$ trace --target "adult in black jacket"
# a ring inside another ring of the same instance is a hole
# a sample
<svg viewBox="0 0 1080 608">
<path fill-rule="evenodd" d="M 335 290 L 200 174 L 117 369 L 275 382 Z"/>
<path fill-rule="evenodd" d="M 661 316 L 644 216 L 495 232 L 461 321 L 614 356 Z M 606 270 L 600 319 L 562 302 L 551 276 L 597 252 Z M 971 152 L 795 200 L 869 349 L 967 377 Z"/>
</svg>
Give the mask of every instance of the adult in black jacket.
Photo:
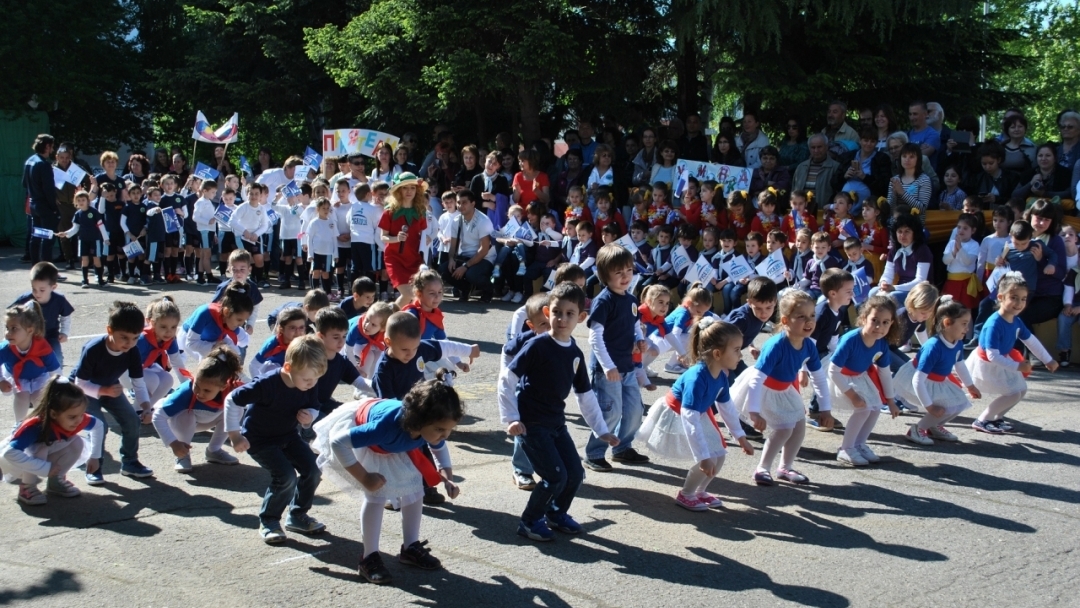
<svg viewBox="0 0 1080 608">
<path fill-rule="evenodd" d="M 50 158 L 55 148 L 55 139 L 49 134 L 39 134 L 35 140 L 33 147 L 35 154 L 29 157 L 24 165 L 23 178 L 23 185 L 26 189 L 30 210 L 33 220 L 33 227 L 54 231 L 59 228 L 60 216 L 52 165 Z M 52 261 L 52 255 L 54 239 L 32 236 L 30 243 L 30 256 L 33 263 L 41 261 Z"/>
<path fill-rule="evenodd" d="M 877 132 L 871 129 L 860 132 L 859 147 L 855 150 L 842 154 L 839 159 L 839 169 L 834 174 L 832 180 L 833 191 L 857 192 L 858 203 L 869 199 L 875 202 L 878 197 L 887 196 L 890 179 L 893 175 L 891 157 L 887 152 L 877 150 Z"/>
<path fill-rule="evenodd" d="M 962 186 L 963 190 L 970 195 L 978 197 L 983 210 L 993 209 L 998 205 L 1007 204 L 1019 184 L 1019 178 L 1015 173 L 1000 168 L 1005 158 L 1005 151 L 1003 146 L 995 141 L 988 141 L 980 146 L 977 154 L 982 170 L 970 176 Z"/>
</svg>

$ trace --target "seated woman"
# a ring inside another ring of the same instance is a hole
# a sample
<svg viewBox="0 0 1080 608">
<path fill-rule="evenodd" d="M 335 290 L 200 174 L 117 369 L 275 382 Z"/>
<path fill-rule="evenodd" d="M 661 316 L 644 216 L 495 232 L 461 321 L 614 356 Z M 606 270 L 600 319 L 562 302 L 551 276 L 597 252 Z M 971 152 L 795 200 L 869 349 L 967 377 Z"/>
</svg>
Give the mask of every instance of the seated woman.
<svg viewBox="0 0 1080 608">
<path fill-rule="evenodd" d="M 1050 143 L 1044 143 L 1037 148 L 1036 155 L 1036 169 L 1028 180 L 1019 184 L 1013 192 L 1012 197 L 1031 202 L 1039 198 L 1052 199 L 1056 197 L 1060 199 L 1074 199 L 1074 195 L 1071 180 L 1072 176 L 1070 171 L 1058 164 L 1057 151 L 1057 145 Z"/>
<path fill-rule="evenodd" d="M 791 189 L 791 174 L 789 168 L 779 164 L 779 151 L 774 146 L 768 145 L 761 150 L 759 156 L 761 167 L 753 171 L 749 192 L 749 198 L 756 201 L 759 193 L 770 187 L 785 193 L 782 198 L 787 201 L 787 194 Z M 787 208 L 786 202 L 778 201 L 778 207 Z"/>
<path fill-rule="evenodd" d="M 851 212 L 856 215 L 860 212 L 862 203 L 867 200 L 875 200 L 887 194 L 892 173 L 891 158 L 887 152 L 877 150 L 877 132 L 873 129 L 865 129 L 860 133 L 859 148 L 843 155 L 839 159 L 840 169 L 833 176 L 833 191 L 855 193 L 855 206 Z"/>
</svg>

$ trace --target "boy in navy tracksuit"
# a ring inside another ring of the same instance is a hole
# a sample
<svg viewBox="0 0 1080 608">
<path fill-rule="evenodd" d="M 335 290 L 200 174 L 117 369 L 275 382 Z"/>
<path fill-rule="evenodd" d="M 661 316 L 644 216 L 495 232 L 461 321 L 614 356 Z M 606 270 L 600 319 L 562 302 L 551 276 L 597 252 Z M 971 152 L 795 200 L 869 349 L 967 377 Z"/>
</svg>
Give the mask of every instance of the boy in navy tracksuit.
<svg viewBox="0 0 1080 608">
<path fill-rule="evenodd" d="M 854 292 L 855 278 L 848 272 L 839 268 L 831 268 L 821 273 L 820 284 L 823 297 L 815 307 L 816 325 L 810 337 L 815 342 L 819 357 L 827 369 L 830 353 L 834 348 L 839 337 L 843 332 L 848 318 L 847 307 L 851 304 Z M 816 394 L 809 407 L 808 427 L 824 431 L 843 428 L 839 421 L 834 421 L 833 427 L 825 427 L 820 424 L 817 418 L 819 410 Z"/>
<path fill-rule="evenodd" d="M 100 212 L 89 207 L 89 194 L 79 191 L 74 196 L 74 202 L 77 208 L 72 221 L 72 228 L 65 232 L 58 233 L 59 237 L 66 238 L 77 237 L 78 244 L 77 251 L 82 261 L 83 287 L 89 286 L 89 273 L 92 265 L 97 276 L 99 285 L 106 285 L 103 275 L 102 262 L 105 250 L 105 243 L 109 237 L 104 225 L 104 218 Z"/>
<path fill-rule="evenodd" d="M 120 225 L 125 237 L 124 246 L 133 242 L 138 242 L 145 253 L 133 258 L 129 257 L 127 261 L 128 284 L 135 284 L 137 279 L 135 277 L 137 268 L 141 277 L 143 286 L 151 284 L 149 268 L 146 263 L 148 247 L 147 230 L 148 220 L 147 215 L 148 207 L 142 204 L 140 199 L 129 198 L 121 211 Z"/>
<path fill-rule="evenodd" d="M 138 461 L 140 417 L 148 421 L 151 411 L 149 396 L 143 378 L 143 362 L 136 346 L 145 326 L 145 317 L 137 305 L 127 302 L 115 302 L 109 314 L 106 336 L 93 339 L 84 345 L 80 359 L 70 377 L 87 395 L 87 413 L 103 420 L 103 410 L 113 417 L 121 429 L 121 475 L 140 478 L 152 476 L 153 471 Z M 126 372 L 129 376 L 137 403 L 135 410 L 127 399 L 119 379 Z M 87 484 L 100 486 L 105 482 L 102 473 L 103 467 L 99 467 L 95 472 L 86 474 Z"/>
<path fill-rule="evenodd" d="M 308 514 L 321 477 L 315 455 L 297 431 L 297 425 L 308 429 L 318 416 L 317 394 L 314 388 L 326 369 L 326 351 L 321 339 L 308 335 L 293 340 L 288 349 L 284 366 L 231 392 L 225 400 L 225 429 L 228 433 L 233 447 L 238 453 L 247 451 L 256 462 L 271 474 L 271 482 L 265 493 L 260 513 L 260 535 L 266 544 L 279 544 L 287 540 L 279 522 L 286 508 L 290 510 L 285 526 L 287 530 L 308 534 L 318 534 L 326 527 Z"/>
<path fill-rule="evenodd" d="M 341 352 L 345 344 L 345 337 L 350 325 L 342 309 L 328 307 L 320 310 L 315 319 L 316 336 L 324 343 L 327 359 L 327 371 L 319 378 L 316 389 L 319 414 L 316 421 L 326 416 L 342 403 L 333 398 L 334 391 L 341 384 L 350 385 L 365 396 L 374 396 L 375 394 L 369 383 L 360 375 L 358 369 Z M 315 438 L 315 433 L 309 428 L 300 430 L 302 437 L 309 442 Z"/>
<path fill-rule="evenodd" d="M 74 308 L 63 294 L 55 291 L 59 277 L 59 270 L 51 262 L 39 262 L 32 267 L 30 274 L 32 291 L 21 294 L 9 307 L 21 305 L 34 300 L 41 306 L 44 319 L 46 332 L 45 337 L 57 358 L 62 368 L 64 361 L 61 345 L 66 340 L 70 332 L 71 316 L 74 312 Z"/>
</svg>

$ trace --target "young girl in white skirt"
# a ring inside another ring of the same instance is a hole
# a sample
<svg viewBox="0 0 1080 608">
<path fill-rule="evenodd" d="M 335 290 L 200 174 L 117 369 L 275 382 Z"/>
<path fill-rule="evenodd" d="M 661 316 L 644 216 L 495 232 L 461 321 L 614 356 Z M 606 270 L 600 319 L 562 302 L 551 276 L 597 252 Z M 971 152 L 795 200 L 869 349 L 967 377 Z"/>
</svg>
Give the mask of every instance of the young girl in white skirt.
<svg viewBox="0 0 1080 608">
<path fill-rule="evenodd" d="M 47 477 L 46 493 L 71 498 L 79 496 L 81 491 L 66 479 L 66 474 L 73 468 L 85 462 L 87 472 L 92 473 L 99 468 L 105 429 L 103 422 L 86 413 L 87 402 L 84 391 L 58 374 L 52 377 L 44 387 L 41 400 L 31 413 L 3 444 L 0 454 L 5 469 L 19 476 L 18 502 L 29 505 L 42 505 L 47 503 L 47 497 L 37 489 L 41 477 Z M 89 443 L 78 435 L 84 431 L 89 431 Z"/>
<path fill-rule="evenodd" d="M 227 435 L 224 429 L 224 401 L 229 392 L 239 384 L 238 379 L 242 367 L 239 356 L 223 345 L 218 345 L 201 360 L 193 378 L 182 384 L 163 399 L 155 402 L 152 420 L 154 426 L 166 447 L 171 449 L 176 459 L 174 469 L 179 473 L 190 473 L 192 469 L 191 455 L 192 439 L 196 432 L 214 430 L 205 451 L 206 462 L 227 465 L 237 465 L 238 460 L 222 448 Z"/>
<path fill-rule="evenodd" d="M 779 304 L 781 332 L 766 341 L 754 366 L 739 376 L 731 390 L 732 401 L 742 404 L 743 412 L 758 431 L 767 431 L 760 462 L 753 476 L 754 482 L 759 485 L 773 485 L 773 478 L 770 471 L 777 454 L 781 454 L 781 464 L 777 471 L 777 477 L 796 484 L 808 484 L 810 479 L 793 468 L 795 458 L 802 444 L 806 432 L 805 410 L 797 383 L 799 369 L 803 368 L 810 373 L 820 410 L 819 419 L 822 424 L 832 424 L 831 403 L 826 374 L 813 341 L 809 339 L 816 325 L 815 301 L 807 292 L 789 291 L 782 297 Z"/>
<path fill-rule="evenodd" d="M 998 395 L 971 425 L 977 431 L 990 434 L 1001 434 L 1013 430 L 1012 424 L 1004 420 L 1004 415 L 1019 403 L 1026 394 L 1027 386 L 1025 378 L 1031 373 L 1032 366 L 1014 346 L 1017 340 L 1022 341 L 1035 356 L 1044 363 L 1050 372 L 1057 371 L 1059 364 L 1051 356 L 1018 316 L 1026 306 L 1029 289 L 1021 273 L 1013 271 L 1006 274 L 999 283 L 997 289 L 998 310 L 989 317 L 979 334 L 979 346 L 968 356 L 966 363 L 975 385 L 988 395 Z"/>
<path fill-rule="evenodd" d="M 148 305 L 145 313 L 147 325 L 136 344 L 143 364 L 144 381 L 150 398 L 148 403 L 155 404 L 166 396 L 174 385 L 173 372 L 183 379 L 182 373 L 186 372 L 176 338 L 182 317 L 179 309 L 172 297 L 166 295 Z M 130 381 L 125 373 L 120 382 L 126 387 L 130 386 Z M 147 411 L 143 416 L 143 422 L 148 423 L 151 412 Z"/>
<path fill-rule="evenodd" d="M 440 568 L 441 563 L 419 539 L 424 491 L 423 480 L 432 486 L 442 482 L 449 498 L 455 498 L 460 491 L 454 483 L 449 451 L 446 440 L 463 416 L 463 407 L 458 395 L 449 382 L 450 372 L 440 368 L 435 379 L 415 385 L 403 399 L 367 399 L 343 405 L 314 426 L 317 436 L 312 446 L 319 454 L 318 463 L 323 473 L 345 491 L 362 499 L 361 522 L 364 551 L 357 572 L 371 583 L 388 584 L 393 580 L 379 553 L 379 542 L 384 506 L 388 500 L 399 500 L 404 540 L 398 559 L 402 563 L 428 570 Z M 436 462 L 433 467 L 420 450 L 425 444 L 429 446 Z"/>
<path fill-rule="evenodd" d="M 842 335 L 828 365 L 829 386 L 834 409 L 852 411 L 846 424 L 841 447 L 837 455 L 837 461 L 853 466 L 865 466 L 880 459 L 867 445 L 868 438 L 877 422 L 882 406 L 886 405 L 893 419 L 898 415 L 890 367 L 890 344 L 897 344 L 903 329 L 897 318 L 897 307 L 893 298 L 883 295 L 874 295 L 859 308 L 858 327 Z"/>
<path fill-rule="evenodd" d="M 5 312 L 5 341 L 0 344 L 0 390 L 5 394 L 14 393 L 13 399 L 16 429 L 21 424 L 32 407 L 39 402 L 44 387 L 54 373 L 60 371 L 61 365 L 52 348 L 45 338 L 46 330 L 41 306 L 32 300 L 26 304 L 13 306 Z"/>
<path fill-rule="evenodd" d="M 910 442 L 922 445 L 934 445 L 934 439 L 953 442 L 959 439 L 943 426 L 972 405 L 958 383 L 951 378 L 953 371 L 972 398 L 981 398 L 981 393 L 974 384 L 963 359 L 963 339 L 971 322 L 971 311 L 946 294 L 940 298 L 933 316 L 926 322 L 930 338 L 921 347 L 917 356 L 911 361 L 903 365 L 893 378 L 898 394 L 905 404 L 918 406 L 927 412 L 919 422 L 911 425 L 905 437 Z"/>
<path fill-rule="evenodd" d="M 676 505 L 692 511 L 704 511 L 722 506 L 722 501 L 705 490 L 723 465 L 726 454 L 726 445 L 712 410 L 714 402 L 724 422 L 747 455 L 752 455 L 754 451 L 741 428 L 737 411 L 730 398 L 727 376 L 741 361 L 742 334 L 733 324 L 706 317 L 694 324 L 690 333 L 690 349 L 697 362 L 678 378 L 667 395 L 657 400 L 637 435 L 638 440 L 642 441 L 657 455 L 674 460 L 692 460 L 698 464 L 689 470 L 682 488 L 675 497 Z"/>
</svg>

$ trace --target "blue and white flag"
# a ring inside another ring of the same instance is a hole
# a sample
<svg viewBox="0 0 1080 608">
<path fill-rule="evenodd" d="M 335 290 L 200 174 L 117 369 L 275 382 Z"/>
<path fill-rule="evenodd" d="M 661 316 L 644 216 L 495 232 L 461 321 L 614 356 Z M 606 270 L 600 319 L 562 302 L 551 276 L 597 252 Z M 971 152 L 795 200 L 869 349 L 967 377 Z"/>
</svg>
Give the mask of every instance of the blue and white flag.
<svg viewBox="0 0 1080 608">
<path fill-rule="evenodd" d="M 280 217 L 273 209 L 268 207 L 266 213 L 269 221 L 271 225 L 275 224 L 279 221 Z"/>
<path fill-rule="evenodd" d="M 214 216 L 215 220 L 223 227 L 228 227 L 233 211 L 233 209 L 224 204 L 220 204 L 217 209 Z"/>
<path fill-rule="evenodd" d="M 310 147 L 306 147 L 305 153 L 303 158 L 305 165 L 315 168 L 316 172 L 321 165 L 322 167 L 323 157 Z"/>
<path fill-rule="evenodd" d="M 171 234 L 180 232 L 182 223 L 180 219 L 177 215 L 175 209 L 167 207 L 162 209 L 161 214 L 164 221 L 166 232 Z"/>
<path fill-rule="evenodd" d="M 253 171 L 250 164 L 249 164 L 248 160 L 245 156 L 241 155 L 240 158 L 240 167 L 242 172 L 248 175 L 253 175 Z"/>
<path fill-rule="evenodd" d="M 841 235 L 845 234 L 851 237 L 858 239 L 860 238 L 859 230 L 855 223 L 852 219 L 847 219 L 842 221 L 841 230 Z"/>
<path fill-rule="evenodd" d="M 867 300 L 872 286 L 869 278 L 864 267 L 860 267 L 851 275 L 855 278 L 854 301 L 857 305 L 861 304 Z"/>
<path fill-rule="evenodd" d="M 32 232 L 32 236 L 36 238 L 46 239 L 50 239 L 54 238 L 54 231 L 45 228 L 35 227 Z"/>
<path fill-rule="evenodd" d="M 144 250 L 141 246 L 137 240 L 130 243 L 123 247 L 123 251 L 128 258 L 133 258 L 143 254 Z"/>
<path fill-rule="evenodd" d="M 218 171 L 206 165 L 201 162 L 197 162 L 193 175 L 203 180 L 217 180 L 220 175 Z"/>
<path fill-rule="evenodd" d="M 289 181 L 281 190 L 282 193 L 286 198 L 299 196 L 301 192 L 299 185 L 297 185 L 295 181 Z"/>
</svg>

